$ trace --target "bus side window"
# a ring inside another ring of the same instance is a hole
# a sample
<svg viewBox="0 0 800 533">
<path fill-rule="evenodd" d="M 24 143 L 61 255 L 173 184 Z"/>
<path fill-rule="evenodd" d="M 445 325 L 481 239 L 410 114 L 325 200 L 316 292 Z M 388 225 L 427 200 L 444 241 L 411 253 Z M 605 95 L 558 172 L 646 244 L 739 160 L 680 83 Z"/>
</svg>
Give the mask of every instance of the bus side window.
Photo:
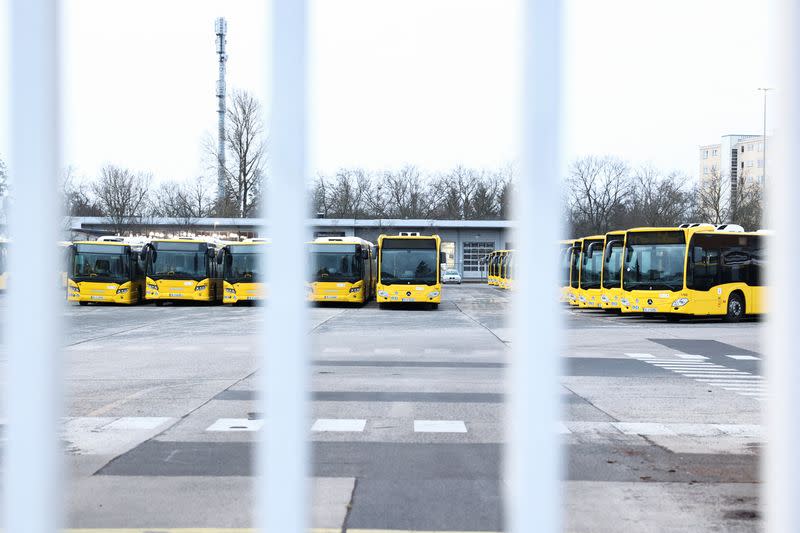
<svg viewBox="0 0 800 533">
<path fill-rule="evenodd" d="M 704 247 L 701 239 L 698 238 L 692 247 L 692 263 L 691 267 L 692 273 L 691 279 L 686 281 L 691 289 L 702 291 L 707 291 L 717 284 L 719 272 L 719 249 L 709 247 L 710 242 Z"/>
<path fill-rule="evenodd" d="M 763 242 L 760 236 L 749 236 L 747 250 L 750 256 L 748 279 L 747 283 L 751 286 L 762 286 L 762 276 L 761 269 L 765 262 L 765 258 L 763 246 Z"/>
</svg>

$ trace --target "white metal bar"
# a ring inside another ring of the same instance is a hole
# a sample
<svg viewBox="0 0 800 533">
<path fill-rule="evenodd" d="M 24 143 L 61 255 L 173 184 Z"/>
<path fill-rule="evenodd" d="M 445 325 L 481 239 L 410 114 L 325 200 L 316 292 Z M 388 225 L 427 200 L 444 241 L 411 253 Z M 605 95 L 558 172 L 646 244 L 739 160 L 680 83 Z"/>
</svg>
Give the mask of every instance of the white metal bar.
<svg viewBox="0 0 800 533">
<path fill-rule="evenodd" d="M 256 523 L 258 527 L 271 533 L 300 532 L 306 530 L 308 511 L 308 420 L 307 405 L 309 364 L 306 332 L 305 279 L 305 244 L 307 237 L 304 223 L 306 211 L 305 189 L 307 146 L 306 120 L 307 98 L 307 0 L 273 0 L 271 13 L 273 67 L 269 110 L 270 158 L 267 198 L 267 231 L 272 240 L 267 252 L 267 271 L 270 277 L 265 317 L 266 323 L 259 383 L 261 393 L 259 410 L 266 414 L 257 449 Z"/>
<path fill-rule="evenodd" d="M 800 324 L 791 288 L 795 286 L 797 274 L 796 256 L 800 247 L 800 209 L 800 181 L 798 175 L 800 160 L 800 11 L 800 4 L 794 0 L 778 0 L 771 3 L 772 54 L 778 82 L 775 90 L 778 112 L 774 114 L 775 131 L 770 153 L 774 156 L 770 179 L 764 183 L 768 186 L 768 221 L 775 233 L 769 251 L 770 315 L 764 338 L 767 344 L 767 355 L 764 360 L 771 395 L 767 401 L 766 417 L 769 434 L 765 465 L 766 488 L 762 502 L 766 509 L 766 531 L 773 533 L 800 531 L 800 507 L 796 504 L 800 491 L 800 457 L 797 453 L 797 445 L 800 441 L 800 420 L 796 414 L 800 403 L 800 361 L 797 356 L 797 334 Z"/>
<path fill-rule="evenodd" d="M 560 153 L 560 76 L 561 2 L 557 0 L 530 0 L 522 2 L 522 70 L 520 149 L 521 168 L 517 186 L 514 209 L 515 228 L 514 245 L 516 250 L 512 314 L 513 332 L 513 362 L 509 373 L 510 393 L 510 415 L 508 419 L 508 449 L 506 465 L 510 491 L 506 498 L 509 531 L 514 533 L 555 532 L 561 530 L 561 463 L 558 435 L 555 429 L 559 420 L 560 313 L 557 307 L 557 242 L 560 237 L 559 187 Z"/>
<path fill-rule="evenodd" d="M 3 460 L 4 475 L 3 492 L 5 530 L 19 532 L 55 532 L 61 525 L 62 492 L 58 430 L 60 401 L 59 315 L 65 296 L 58 291 L 57 266 L 58 215 L 57 180 L 59 172 L 58 37 L 58 3 L 54 0 L 13 0 L 10 5 L 10 115 L 11 123 L 9 171 L 13 198 L 8 221 L 10 238 L 8 294 L 4 324 L 4 334 L 8 350 L 5 394 L 8 435 Z"/>
</svg>

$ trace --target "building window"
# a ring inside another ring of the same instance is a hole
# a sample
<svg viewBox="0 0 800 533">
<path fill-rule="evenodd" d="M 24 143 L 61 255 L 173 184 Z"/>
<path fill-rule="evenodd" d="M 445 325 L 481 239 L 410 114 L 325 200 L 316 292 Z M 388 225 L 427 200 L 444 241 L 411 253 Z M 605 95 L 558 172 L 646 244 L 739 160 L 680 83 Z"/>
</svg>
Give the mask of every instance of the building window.
<svg viewBox="0 0 800 533">
<path fill-rule="evenodd" d="M 703 172 L 704 174 L 708 174 L 709 172 L 709 168 L 708 166 L 704 166 L 703 168 Z"/>
<path fill-rule="evenodd" d="M 718 149 L 714 149 L 712 153 L 713 156 L 718 156 Z"/>
<path fill-rule="evenodd" d="M 479 272 L 481 269 L 481 261 L 491 252 L 495 250 L 495 242 L 482 241 L 478 242 L 464 242 L 463 247 L 463 272 Z"/>
<path fill-rule="evenodd" d="M 706 159 L 707 159 L 709 155 L 709 151 L 707 150 L 706 149 L 703 153 L 703 158 Z"/>
<path fill-rule="evenodd" d="M 744 153 L 744 147 L 743 145 L 740 149 L 740 152 L 743 153 Z"/>
</svg>

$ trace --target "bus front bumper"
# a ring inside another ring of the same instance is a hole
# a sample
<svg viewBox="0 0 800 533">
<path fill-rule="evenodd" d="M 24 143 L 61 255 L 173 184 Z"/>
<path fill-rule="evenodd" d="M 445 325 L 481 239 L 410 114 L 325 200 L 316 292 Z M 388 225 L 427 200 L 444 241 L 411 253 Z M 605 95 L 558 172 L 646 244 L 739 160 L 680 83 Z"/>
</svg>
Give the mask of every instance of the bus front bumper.
<svg viewBox="0 0 800 533">
<path fill-rule="evenodd" d="M 441 303 L 441 285 L 437 284 L 432 286 L 424 285 L 378 285 L 376 288 L 376 300 L 380 303 Z"/>
</svg>

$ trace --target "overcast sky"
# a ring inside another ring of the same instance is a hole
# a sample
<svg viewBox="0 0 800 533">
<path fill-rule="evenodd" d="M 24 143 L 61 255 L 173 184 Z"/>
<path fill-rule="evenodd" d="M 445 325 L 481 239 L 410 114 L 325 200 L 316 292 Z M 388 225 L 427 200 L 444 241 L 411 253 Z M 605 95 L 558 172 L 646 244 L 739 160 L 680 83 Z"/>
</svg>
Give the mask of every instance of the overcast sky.
<svg viewBox="0 0 800 533">
<path fill-rule="evenodd" d="M 376 169 L 411 164 L 439 171 L 458 164 L 494 168 L 514 161 L 518 76 L 517 3 L 512 1 L 424 0 L 319 0 L 312 3 L 311 118 L 313 169 L 328 172 L 345 165 Z M 697 167 L 697 147 L 728 133 L 761 132 L 761 100 L 756 88 L 771 83 L 766 77 L 766 16 L 760 2 L 723 0 L 642 2 L 638 0 L 572 0 L 567 3 L 564 64 L 565 160 L 584 154 L 609 154 L 695 175 Z M 208 171 L 203 145 L 216 132 L 214 17 L 228 18 L 228 88 L 247 89 L 267 103 L 268 11 L 262 1 L 160 0 L 65 0 L 63 4 L 64 44 L 64 160 L 89 178 L 106 162 L 153 172 L 157 180 L 186 179 Z M 4 105 L 7 100 L 7 69 L 4 55 L 0 91 Z M 7 154 L 7 130 L 0 132 L 0 153 Z M 4 14 L 7 0 L 0 0 Z"/>
</svg>

